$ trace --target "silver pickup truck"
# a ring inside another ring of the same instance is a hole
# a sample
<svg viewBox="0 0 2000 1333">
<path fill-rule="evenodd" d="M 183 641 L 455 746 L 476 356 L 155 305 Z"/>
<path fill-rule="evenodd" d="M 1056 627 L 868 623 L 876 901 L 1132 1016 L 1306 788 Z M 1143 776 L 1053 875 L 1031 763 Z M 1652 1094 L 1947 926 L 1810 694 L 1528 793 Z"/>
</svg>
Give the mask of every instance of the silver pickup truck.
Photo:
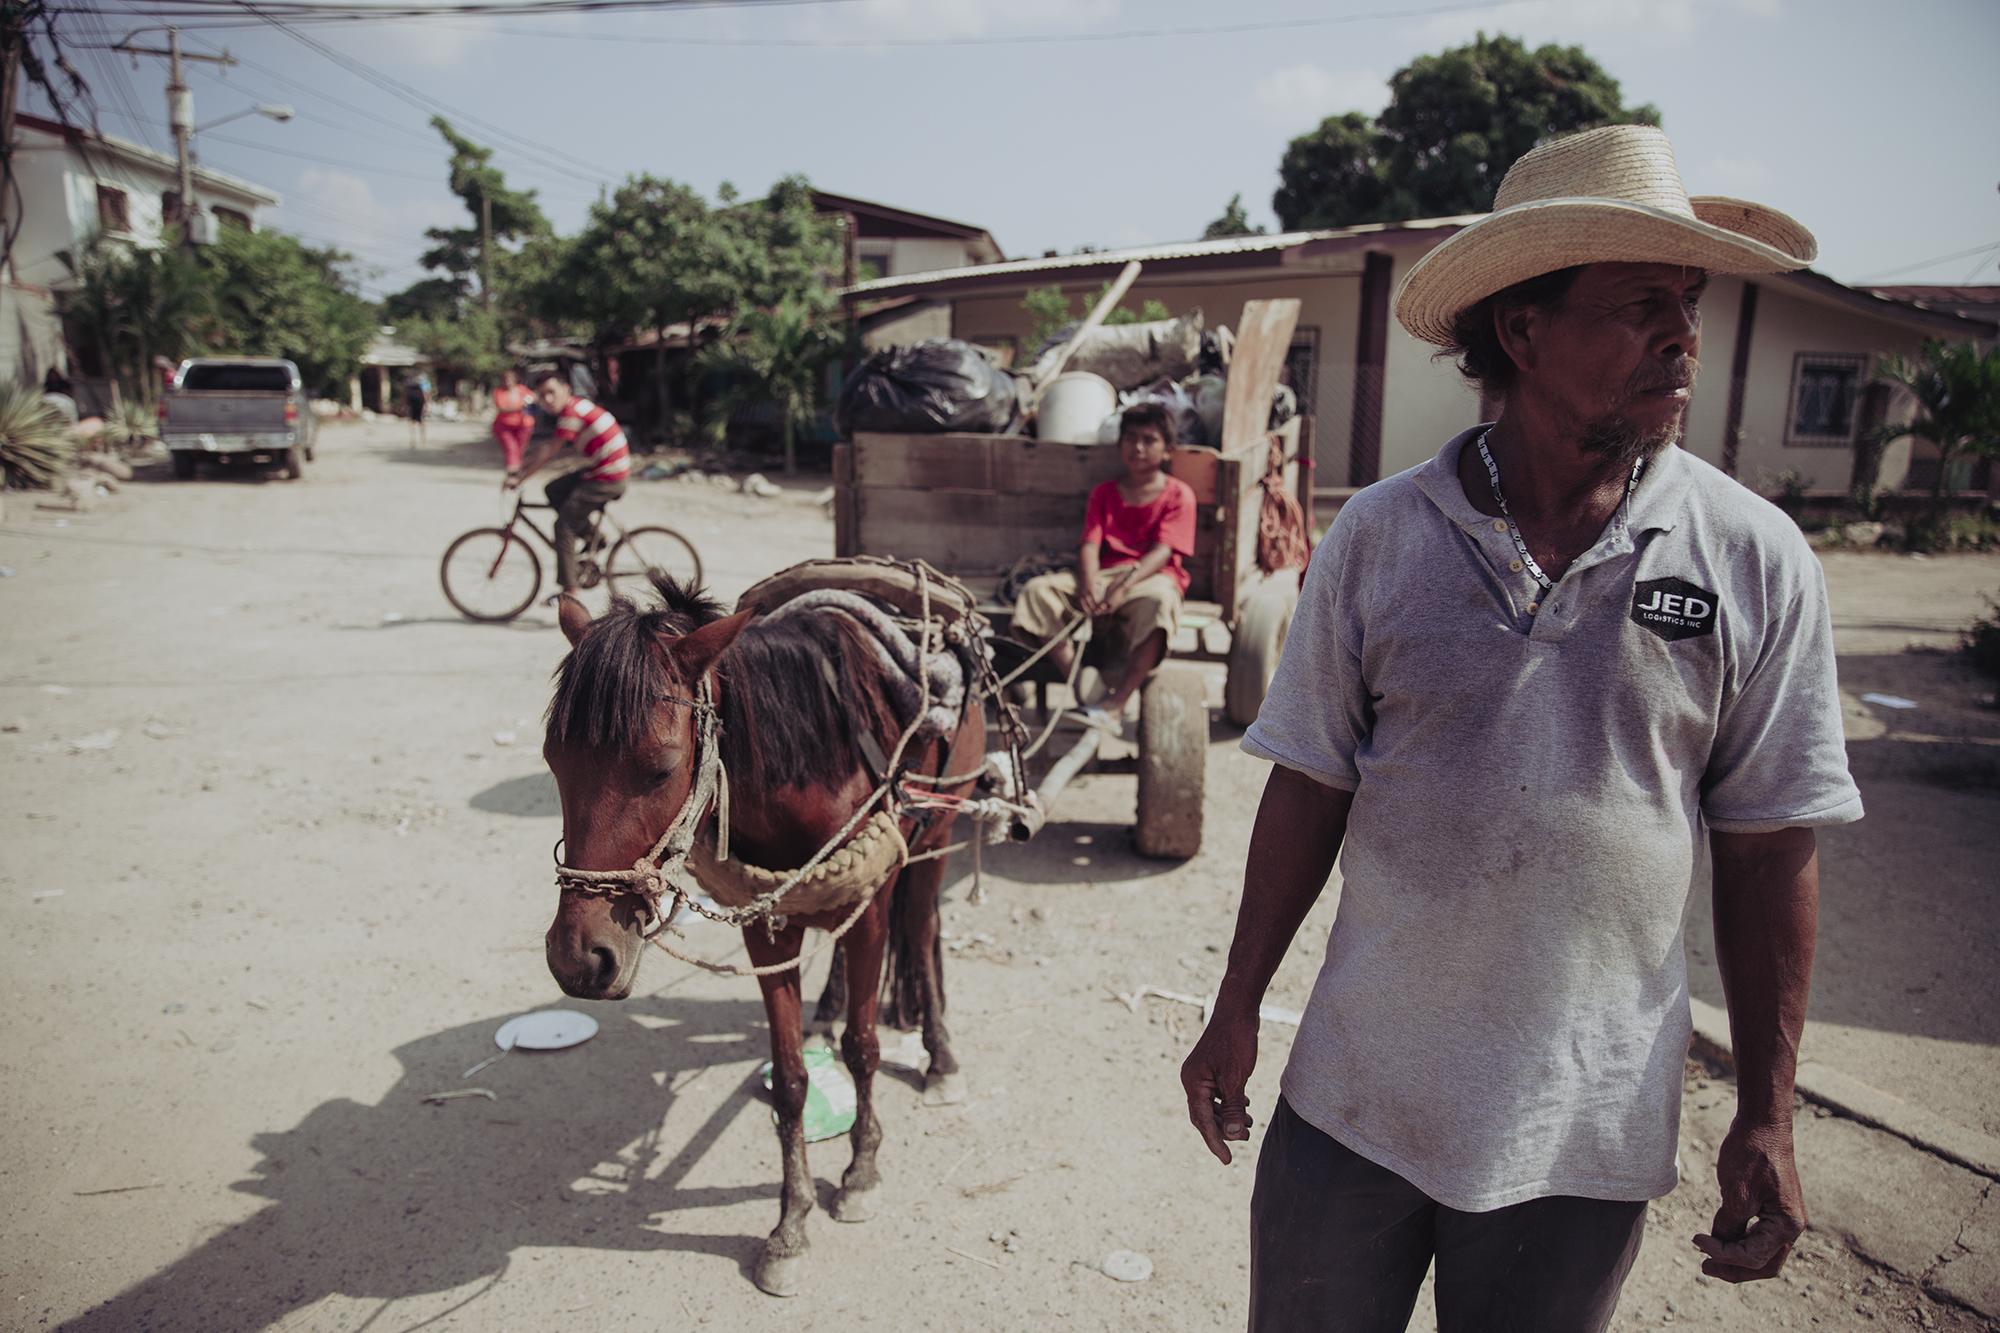
<svg viewBox="0 0 2000 1333">
<path fill-rule="evenodd" d="M 183 361 L 159 407 L 161 438 L 171 454 L 175 476 L 186 479 L 194 477 L 201 461 L 278 465 L 293 480 L 302 476 L 303 462 L 313 459 L 315 423 L 297 366 L 288 360 L 269 358 L 205 358 Z"/>
</svg>

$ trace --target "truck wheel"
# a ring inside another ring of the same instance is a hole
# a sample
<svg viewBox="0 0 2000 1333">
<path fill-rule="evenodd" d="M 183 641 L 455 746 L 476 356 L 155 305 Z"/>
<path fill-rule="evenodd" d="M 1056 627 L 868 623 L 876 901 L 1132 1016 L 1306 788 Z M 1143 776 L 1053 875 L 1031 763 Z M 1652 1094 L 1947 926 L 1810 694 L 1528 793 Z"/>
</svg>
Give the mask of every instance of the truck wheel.
<svg viewBox="0 0 2000 1333">
<path fill-rule="evenodd" d="M 173 473 L 176 478 L 182 480 L 194 479 L 197 474 L 198 457 L 192 453 L 177 451 L 171 454 Z"/>
<path fill-rule="evenodd" d="M 1296 608 L 1300 588 L 1289 571 L 1271 577 L 1245 599 L 1232 632 L 1225 689 L 1225 715 L 1231 724 L 1245 728 L 1255 721 L 1282 652 Z"/>
<path fill-rule="evenodd" d="M 1141 695 L 1136 846 L 1141 855 L 1166 859 L 1188 859 L 1199 852 L 1202 836 L 1208 720 L 1203 677 L 1198 668 L 1169 662 L 1161 667 L 1143 687 Z"/>
<path fill-rule="evenodd" d="M 283 466 L 284 475 L 289 479 L 294 480 L 302 479 L 303 474 L 303 458 L 302 451 L 297 445 L 287 449 L 284 459 Z"/>
</svg>

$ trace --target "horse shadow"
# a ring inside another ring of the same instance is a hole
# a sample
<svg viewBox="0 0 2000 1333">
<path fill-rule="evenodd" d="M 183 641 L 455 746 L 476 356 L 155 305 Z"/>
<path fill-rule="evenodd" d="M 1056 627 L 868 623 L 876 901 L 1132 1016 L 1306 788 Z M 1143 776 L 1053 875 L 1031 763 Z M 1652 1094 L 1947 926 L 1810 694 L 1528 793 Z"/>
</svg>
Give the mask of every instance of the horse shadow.
<svg viewBox="0 0 2000 1333">
<path fill-rule="evenodd" d="M 145 1328 L 262 1329 L 330 1295 L 387 1302 L 497 1280 L 521 1247 L 563 1247 L 708 1254 L 736 1264 L 747 1277 L 761 1244 L 761 1235 L 714 1235 L 668 1229 L 669 1219 L 685 1211 L 777 1197 L 778 1184 L 685 1189 L 681 1184 L 737 1117 L 754 1106 L 749 1079 L 679 1145 L 660 1141 L 662 1119 L 675 1098 L 669 1089 L 699 1067 L 763 1058 L 768 1048 L 761 1003 L 650 996 L 594 1009 L 604 1027 L 593 1041 L 565 1053 L 516 1052 L 467 1080 L 465 1069 L 494 1052 L 492 1036 L 501 1016 L 447 1029 L 396 1049 L 404 1074 L 376 1105 L 341 1098 L 322 1103 L 293 1128 L 257 1134 L 250 1143 L 261 1159 L 232 1189 L 269 1201 L 268 1207 L 210 1237 L 174 1263 L 62 1326 L 81 1331 Z M 424 1104 L 427 1093 L 486 1087 L 499 1097 Z"/>
</svg>

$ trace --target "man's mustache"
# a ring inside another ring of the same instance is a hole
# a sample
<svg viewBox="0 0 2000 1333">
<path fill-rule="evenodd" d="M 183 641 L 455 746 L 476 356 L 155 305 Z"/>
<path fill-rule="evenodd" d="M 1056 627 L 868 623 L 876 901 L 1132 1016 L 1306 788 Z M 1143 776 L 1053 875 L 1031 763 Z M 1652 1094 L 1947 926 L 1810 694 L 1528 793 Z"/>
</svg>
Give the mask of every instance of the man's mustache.
<svg viewBox="0 0 2000 1333">
<path fill-rule="evenodd" d="M 1628 388 L 1632 394 L 1655 392 L 1677 389 L 1691 389 L 1699 375 L 1700 363 L 1696 358 L 1684 358 L 1672 369 L 1662 372 L 1640 371 Z"/>
</svg>

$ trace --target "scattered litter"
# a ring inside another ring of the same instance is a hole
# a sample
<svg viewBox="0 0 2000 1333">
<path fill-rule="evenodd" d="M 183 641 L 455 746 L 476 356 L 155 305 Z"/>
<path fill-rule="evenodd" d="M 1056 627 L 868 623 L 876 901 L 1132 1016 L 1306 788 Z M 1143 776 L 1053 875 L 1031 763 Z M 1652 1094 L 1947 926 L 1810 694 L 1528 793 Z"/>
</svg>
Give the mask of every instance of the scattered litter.
<svg viewBox="0 0 2000 1333">
<path fill-rule="evenodd" d="M 40 687 L 43 693 L 55 696 L 66 696 L 73 692 L 71 687 L 57 684 L 46 684 Z"/>
<path fill-rule="evenodd" d="M 478 1097 L 491 1101 L 497 1101 L 497 1096 L 493 1091 L 483 1088 L 471 1088 L 438 1092 L 426 1095 L 420 1099 L 423 1103 L 438 1104 L 448 1101 Z"/>
<path fill-rule="evenodd" d="M 1100 1267 L 1105 1275 L 1117 1281 L 1129 1283 L 1144 1282 L 1151 1277 L 1154 1267 L 1152 1261 L 1143 1254 L 1127 1250 L 1115 1250 L 1106 1255 Z"/>
<path fill-rule="evenodd" d="M 270 1007 L 268 1003 L 256 998 L 247 998 L 246 1002 L 249 1006 L 262 1011 L 268 1011 Z"/>
<path fill-rule="evenodd" d="M 1863 702 L 1898 710 L 1914 709 L 1919 706 L 1917 702 L 1903 697 L 1881 693 L 1869 692 L 1860 696 Z"/>
<path fill-rule="evenodd" d="M 394 829 L 395 834 L 399 836 L 407 835 L 410 827 L 411 821 L 408 816 L 403 816 L 396 825 Z"/>
<path fill-rule="evenodd" d="M 803 1117 L 804 1132 L 807 1142 L 818 1142 L 845 1134 L 853 1128 L 857 1113 L 857 1091 L 849 1073 L 832 1050 L 822 1045 L 804 1050 L 803 1058 L 808 1084 Z M 767 1061 L 759 1070 L 759 1079 L 767 1091 L 773 1088 L 773 1066 Z"/>
<path fill-rule="evenodd" d="M 1112 997 L 1125 1005 L 1133 1013 L 1139 1012 L 1140 1001 L 1148 996 L 1201 1009 L 1204 1023 L 1208 1020 L 1213 1008 L 1215 996 L 1201 996 L 1144 985 L 1129 993 L 1111 992 Z M 1300 1011 L 1264 1002 L 1259 1008 L 1259 1019 L 1297 1027 L 1303 1019 Z"/>
<path fill-rule="evenodd" d="M 21 719 L 14 719 L 0 725 L 0 732 L 11 733 L 18 733 L 24 730 L 25 722 Z"/>
<path fill-rule="evenodd" d="M 989 1241 L 1001 1246 L 1004 1252 L 1012 1254 L 1019 1252 L 1019 1231 L 1011 1230 L 1004 1232 L 995 1229 L 989 1235 Z"/>
<path fill-rule="evenodd" d="M 971 1254 L 950 1246 L 946 1246 L 947 1253 L 984 1265 L 997 1271 L 1004 1271 L 999 1263 L 983 1257 Z"/>
<path fill-rule="evenodd" d="M 162 1187 L 165 1182 L 155 1181 L 148 1183 L 72 1191 L 74 1197 L 83 1197 L 114 1194 L 147 1190 Z"/>
<path fill-rule="evenodd" d="M 762 473 L 752 473 L 745 477 L 740 484 L 741 493 L 760 498 L 775 498 L 783 493 L 780 487 L 771 482 Z"/>
<path fill-rule="evenodd" d="M 509 730 L 502 730 L 494 732 L 492 738 L 494 746 L 503 747 L 509 747 L 516 744 L 518 737 L 516 732 Z"/>
<path fill-rule="evenodd" d="M 187 1007 L 185 1003 L 181 1002 L 171 1002 L 164 1006 L 161 1012 L 166 1015 L 172 1015 L 186 1012 Z"/>
<path fill-rule="evenodd" d="M 12 578 L 16 576 L 17 572 L 14 568 L 7 566 L 0 566 L 0 578 Z"/>
<path fill-rule="evenodd" d="M 495 1034 L 496 1045 L 504 1052 L 515 1048 L 534 1050 L 566 1049 L 587 1041 L 598 1033 L 598 1021 L 586 1014 L 570 1010 L 552 1009 L 520 1015 L 502 1024 Z"/>
<path fill-rule="evenodd" d="M 174 735 L 172 729 L 157 720 L 149 720 L 142 728 L 143 734 L 154 739 L 167 739 Z"/>
<path fill-rule="evenodd" d="M 386 624 L 392 624 L 399 623 L 405 620 L 405 614 L 400 612 L 385 612 L 381 619 L 381 623 Z"/>
<path fill-rule="evenodd" d="M 68 748 L 71 753 L 79 753 L 93 751 L 105 751 L 111 749 L 122 734 L 118 729 L 112 728 L 67 741 Z"/>
<path fill-rule="evenodd" d="M 32 900 L 37 902 L 58 897 L 65 896 L 66 890 L 61 889 L 53 889 L 38 892 L 32 895 Z"/>
</svg>

